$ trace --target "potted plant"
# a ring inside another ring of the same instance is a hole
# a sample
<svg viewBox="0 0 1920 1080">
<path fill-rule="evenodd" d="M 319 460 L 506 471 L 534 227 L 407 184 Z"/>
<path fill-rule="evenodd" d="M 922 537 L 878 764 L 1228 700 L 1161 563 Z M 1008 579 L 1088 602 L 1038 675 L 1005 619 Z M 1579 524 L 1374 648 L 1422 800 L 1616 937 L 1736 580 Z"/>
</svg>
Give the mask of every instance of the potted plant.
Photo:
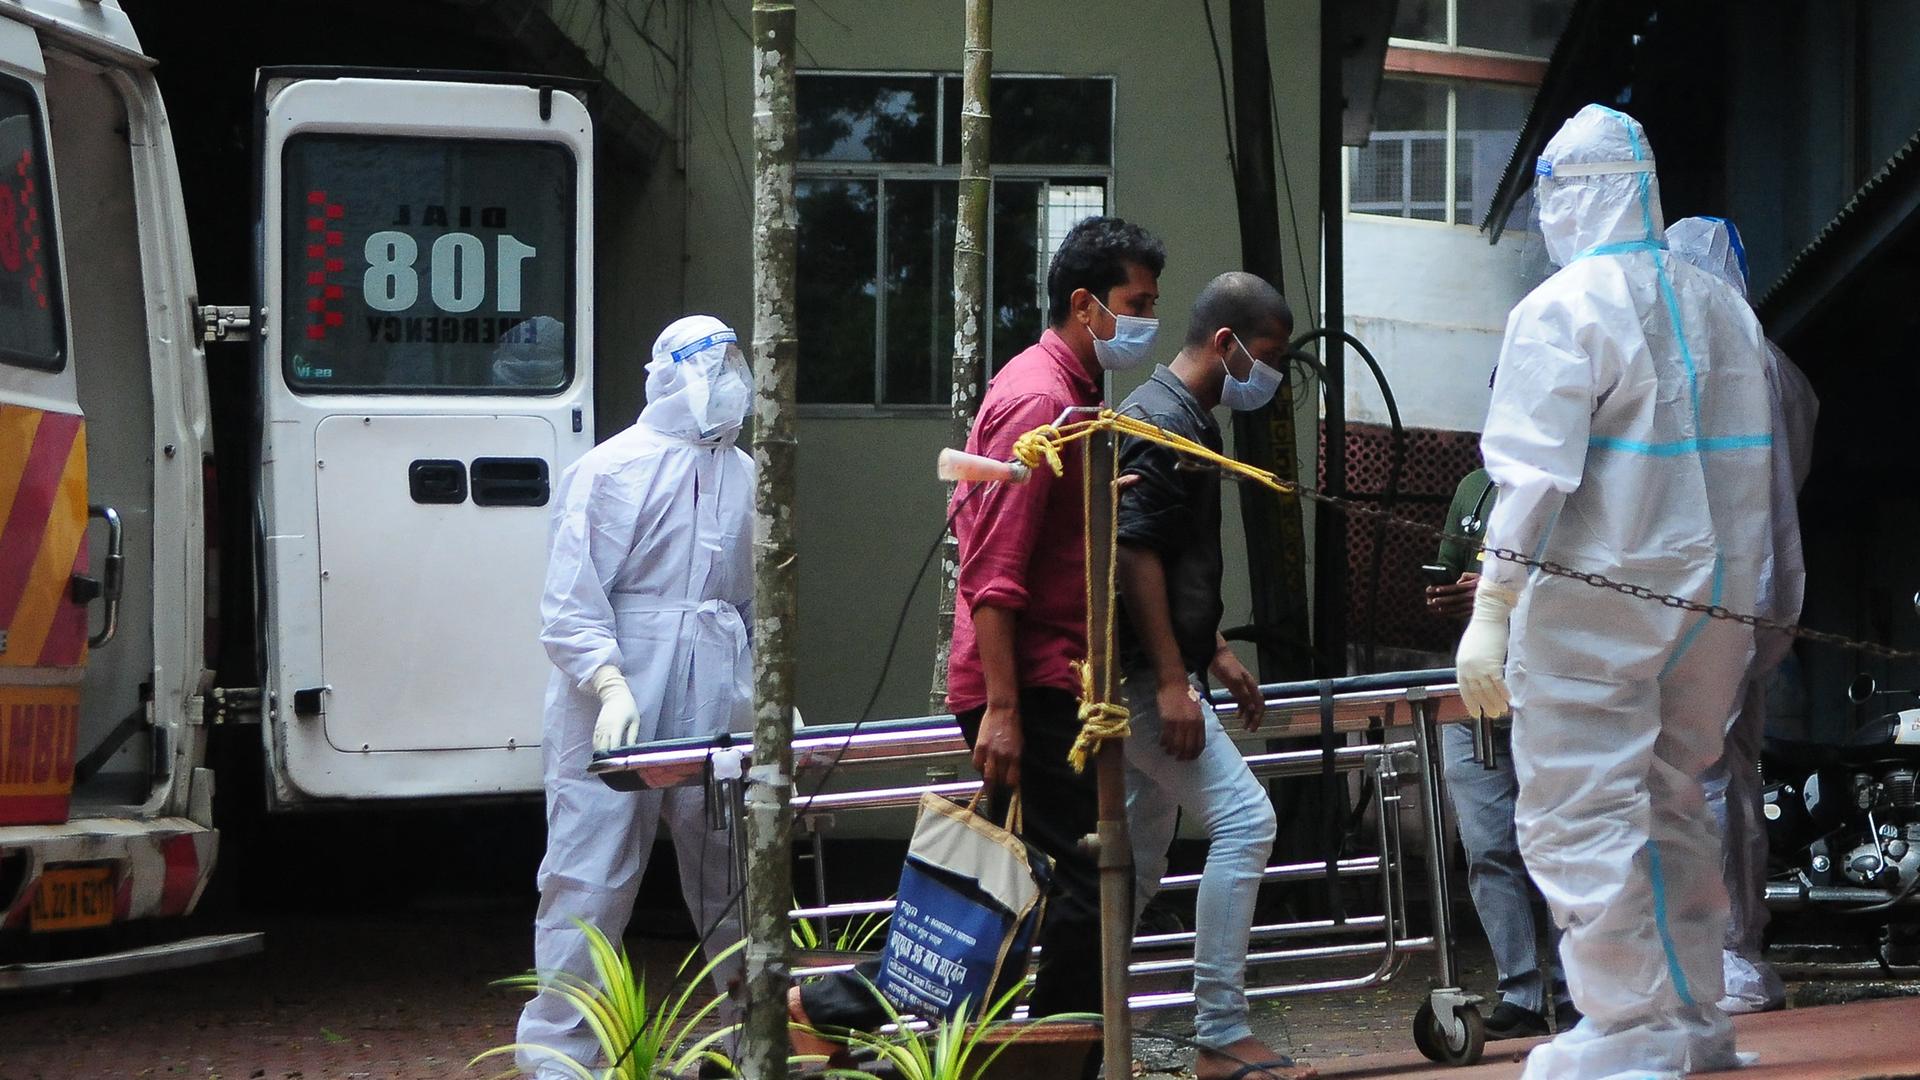
<svg viewBox="0 0 1920 1080">
<path fill-rule="evenodd" d="M 718 965 L 745 943 L 736 943 L 686 979 L 686 972 L 699 954 L 696 948 L 676 971 L 676 983 L 685 980 L 677 994 L 671 989 L 657 1000 L 650 999 L 644 973 L 637 972 L 624 946 L 614 946 L 599 929 L 575 920 L 588 939 L 596 978 L 592 981 L 564 972 L 531 972 L 497 981 L 494 985 L 560 995 L 581 1014 L 610 1065 L 596 1069 L 552 1048 L 519 1042 L 489 1049 L 468 1062 L 469 1069 L 486 1060 L 528 1051 L 545 1067 L 557 1068 L 582 1080 L 648 1080 L 703 1068 L 708 1075 L 717 1069 L 731 1075 L 733 1065 L 718 1048 L 733 1026 L 696 1037 L 696 1030 L 726 1000 L 719 995 L 688 1013 L 695 994 Z M 497 1075 L 502 1078 L 521 1075 L 517 1066 Z"/>
<path fill-rule="evenodd" d="M 1024 1052 L 1017 1068 L 1004 1070 L 1007 1076 L 1072 1075 L 1097 1035 L 1097 1014 L 1066 1014 L 1016 1023 L 999 1020 L 1011 1012 L 1014 999 L 1026 987 L 1020 980 L 973 1020 L 964 1019 L 971 1011 L 963 1004 L 956 1017 L 917 1025 L 902 1016 L 886 998 L 869 985 L 888 1016 L 890 1030 L 879 1032 L 849 1031 L 845 1037 L 849 1050 L 860 1057 L 871 1057 L 873 1066 L 885 1070 L 885 1076 L 857 1068 L 830 1068 L 823 1075 L 841 1080 L 988 1080 L 996 1062 L 1017 1043 L 1025 1042 L 1059 1049 L 1062 1064 L 1043 1063 Z"/>
</svg>

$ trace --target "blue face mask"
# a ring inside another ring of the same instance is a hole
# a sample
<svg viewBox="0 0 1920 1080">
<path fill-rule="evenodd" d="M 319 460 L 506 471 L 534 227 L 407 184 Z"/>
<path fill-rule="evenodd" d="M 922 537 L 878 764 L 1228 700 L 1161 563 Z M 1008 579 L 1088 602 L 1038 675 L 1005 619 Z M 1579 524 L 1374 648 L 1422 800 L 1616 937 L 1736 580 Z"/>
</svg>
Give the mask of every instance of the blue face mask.
<svg viewBox="0 0 1920 1080">
<path fill-rule="evenodd" d="M 1233 338 L 1235 346 L 1253 362 L 1246 379 L 1235 378 L 1228 366 L 1221 394 L 1221 403 L 1235 411 L 1250 411 L 1259 409 L 1272 400 L 1284 379 L 1282 372 L 1255 358 L 1235 334 Z M 1228 353 L 1221 358 L 1225 367 Z"/>
<path fill-rule="evenodd" d="M 1113 338 L 1102 340 L 1094 333 L 1093 344 L 1097 360 L 1103 368 L 1109 371 L 1123 371 L 1137 366 L 1149 358 L 1159 323 L 1157 319 L 1115 314 L 1095 296 L 1095 301 L 1115 321 L 1116 329 Z"/>
</svg>

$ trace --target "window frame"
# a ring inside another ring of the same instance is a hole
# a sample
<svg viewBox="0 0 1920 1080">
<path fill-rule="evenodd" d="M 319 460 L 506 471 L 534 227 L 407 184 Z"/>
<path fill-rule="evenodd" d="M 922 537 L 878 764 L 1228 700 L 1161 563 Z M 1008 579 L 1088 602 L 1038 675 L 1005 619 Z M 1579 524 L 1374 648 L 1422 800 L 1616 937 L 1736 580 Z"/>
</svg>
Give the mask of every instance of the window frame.
<svg viewBox="0 0 1920 1080">
<path fill-rule="evenodd" d="M 1440 85 L 1446 89 L 1446 125 L 1442 134 L 1445 146 L 1443 219 L 1437 220 L 1354 210 L 1352 194 L 1353 171 L 1362 147 L 1343 147 L 1341 170 L 1341 206 L 1344 219 L 1401 226 L 1435 228 L 1477 227 L 1479 223 L 1459 218 L 1458 195 L 1459 91 L 1463 86 L 1514 87 L 1515 83 L 1489 78 L 1387 71 L 1384 77 L 1398 81 Z M 1388 49 L 1424 52 L 1472 59 L 1542 63 L 1548 58 L 1528 54 L 1459 45 L 1459 16 L 1461 0 L 1446 0 L 1446 41 L 1437 42 L 1414 38 L 1389 37 Z M 1403 184 L 1410 181 L 1411 173 L 1408 169 Z M 1538 84 L 1531 89 L 1538 95 Z M 1409 198 L 1403 205 L 1412 205 Z"/>
<path fill-rule="evenodd" d="M 45 266 L 50 298 L 49 309 L 53 328 L 54 348 L 51 356 L 42 356 L 0 346 L 0 363 L 12 368 L 44 374 L 61 374 L 70 364 L 70 342 L 66 320 L 67 304 L 60 216 L 50 144 L 47 106 L 42 85 L 8 73 L 0 73 L 0 87 L 18 88 L 32 107 L 33 149 L 40 163 L 40 179 L 45 193 L 44 238 Z"/>
<path fill-rule="evenodd" d="M 934 163 L 798 161 L 795 180 L 871 181 L 875 183 L 876 237 L 873 281 L 878 282 L 886 272 L 888 253 L 886 219 L 888 182 L 959 182 L 960 163 L 945 161 L 946 89 L 949 79 L 961 77 L 960 72 L 927 70 L 865 70 L 811 67 L 798 73 L 800 77 L 927 78 L 934 82 Z M 1102 80 L 1109 85 L 1109 151 L 1107 165 L 990 165 L 990 181 L 1039 182 L 1043 199 L 1051 181 L 1070 179 L 1103 187 L 1107 215 L 1115 214 L 1118 102 L 1117 77 L 1109 74 L 994 72 L 993 80 Z M 872 398 L 871 402 L 799 402 L 799 415 L 803 418 L 932 418 L 950 415 L 951 402 L 890 403 L 885 400 L 887 311 L 885 289 L 875 290 Z M 985 252 L 986 294 L 991 305 L 997 212 L 989 192 Z M 983 380 L 992 376 L 994 319 L 987 318 L 982 331 Z M 1043 314 L 1047 306 L 1044 270 L 1036 276 L 1041 288 L 1037 300 Z"/>
<path fill-rule="evenodd" d="M 287 391 L 300 398 L 334 398 L 359 396 L 392 397 L 405 396 L 443 398 L 503 397 L 556 398 L 570 391 L 579 377 L 583 344 L 576 330 L 581 285 L 576 272 L 580 243 L 578 232 L 581 213 L 577 191 L 582 163 L 571 146 L 555 140 L 489 136 L 475 137 L 453 134 L 401 135 L 355 130 L 320 129 L 294 132 L 280 146 L 282 217 L 280 235 L 267 241 L 281 246 L 282 279 L 276 286 L 284 305 L 290 302 L 293 263 L 285 232 L 296 216 L 288 209 L 304 205 L 294 198 L 294 173 L 290 163 L 295 149 L 311 141 L 338 138 L 365 142 L 414 145 L 424 142 L 555 150 L 566 164 L 564 190 L 568 197 L 567 219 L 559 230 L 567 245 L 562 262 L 567 277 L 563 303 L 566 314 L 564 380 L 555 388 L 537 388 L 491 385 L 457 386 L 317 386 L 295 377 L 293 366 L 296 354 L 291 348 L 282 352 L 279 377 Z"/>
</svg>

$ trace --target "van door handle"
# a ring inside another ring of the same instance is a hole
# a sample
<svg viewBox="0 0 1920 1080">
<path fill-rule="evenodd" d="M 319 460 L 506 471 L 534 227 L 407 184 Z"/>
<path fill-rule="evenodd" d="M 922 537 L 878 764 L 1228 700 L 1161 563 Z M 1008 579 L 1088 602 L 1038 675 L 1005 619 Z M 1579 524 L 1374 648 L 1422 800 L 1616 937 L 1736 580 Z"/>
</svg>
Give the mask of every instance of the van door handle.
<svg viewBox="0 0 1920 1080">
<path fill-rule="evenodd" d="M 97 649 L 109 643 L 116 635 L 124 581 L 124 532 L 120 516 L 111 506 L 93 505 L 88 508 L 88 518 L 97 518 L 106 522 L 108 533 L 107 553 L 102 561 L 102 577 L 98 579 L 78 574 L 71 576 L 69 591 L 72 602 L 84 605 L 98 599 L 106 600 L 105 621 L 101 630 L 88 638 L 88 647 Z"/>
<path fill-rule="evenodd" d="M 484 457 L 473 459 L 469 468 L 473 501 L 477 506 L 500 506 L 537 507 L 546 505 L 550 495 L 548 462 L 540 458 L 512 457 Z"/>
<path fill-rule="evenodd" d="M 412 462 L 408 468 L 409 487 L 412 500 L 420 504 L 457 504 L 466 501 L 468 493 L 468 476 L 465 464 L 457 460 L 435 459 L 420 459 Z"/>
</svg>

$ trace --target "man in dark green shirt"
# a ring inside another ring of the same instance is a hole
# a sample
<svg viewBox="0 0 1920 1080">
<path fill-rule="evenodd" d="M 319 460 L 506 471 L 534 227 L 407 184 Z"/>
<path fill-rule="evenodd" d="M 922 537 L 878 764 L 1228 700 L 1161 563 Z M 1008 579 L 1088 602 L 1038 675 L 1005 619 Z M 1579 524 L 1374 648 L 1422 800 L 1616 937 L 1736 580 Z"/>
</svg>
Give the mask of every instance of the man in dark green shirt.
<svg viewBox="0 0 1920 1080">
<path fill-rule="evenodd" d="M 1445 724 L 1442 734 L 1443 769 L 1461 840 L 1467 853 L 1469 890 L 1496 961 L 1500 999 L 1485 1025 L 1490 1040 L 1545 1034 L 1548 981 L 1542 968 L 1534 890 L 1518 848 L 1513 814 L 1517 788 L 1510 750 L 1510 728 L 1504 721 L 1495 729 L 1493 762 L 1476 761 L 1473 732 L 1469 724 Z M 1449 569 L 1455 583 L 1426 588 L 1428 609 L 1455 621 L 1470 617 L 1483 554 L 1479 544 L 1498 494 L 1486 469 L 1477 469 L 1462 479 L 1447 513 L 1446 531 L 1466 538 L 1442 540 L 1435 560 Z M 1566 1030 L 1577 1019 L 1563 982 L 1555 978 L 1552 988 L 1558 1030 Z"/>
<path fill-rule="evenodd" d="M 1487 519 L 1492 511 L 1496 494 L 1490 474 L 1483 467 L 1467 475 L 1457 488 L 1444 523 L 1448 533 L 1463 534 L 1468 540 L 1448 539 L 1441 541 L 1436 561 L 1450 570 L 1455 583 L 1428 587 L 1426 593 L 1428 608 L 1448 619 L 1465 619 L 1471 614 L 1475 588 L 1478 580 L 1481 555 L 1479 544 L 1484 535 Z"/>
</svg>

